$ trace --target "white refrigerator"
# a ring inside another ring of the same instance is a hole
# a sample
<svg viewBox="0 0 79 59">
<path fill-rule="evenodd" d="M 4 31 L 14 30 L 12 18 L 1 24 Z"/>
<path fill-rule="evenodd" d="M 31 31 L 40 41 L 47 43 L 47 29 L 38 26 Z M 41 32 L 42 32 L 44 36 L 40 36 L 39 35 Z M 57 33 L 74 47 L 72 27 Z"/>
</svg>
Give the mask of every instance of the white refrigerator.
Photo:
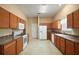
<svg viewBox="0 0 79 59">
<path fill-rule="evenodd" d="M 41 40 L 45 39 L 43 40 L 47 39 L 47 26 L 40 25 L 39 28 L 39 39 Z"/>
</svg>

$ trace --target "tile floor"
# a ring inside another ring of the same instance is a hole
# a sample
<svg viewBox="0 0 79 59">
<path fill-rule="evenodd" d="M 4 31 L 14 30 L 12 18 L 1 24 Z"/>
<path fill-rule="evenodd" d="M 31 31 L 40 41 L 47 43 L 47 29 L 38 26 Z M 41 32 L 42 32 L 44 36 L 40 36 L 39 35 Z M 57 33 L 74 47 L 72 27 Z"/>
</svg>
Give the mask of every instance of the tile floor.
<svg viewBox="0 0 79 59">
<path fill-rule="evenodd" d="M 35 39 L 31 40 L 27 46 L 24 50 L 24 51 L 21 52 L 20 55 L 62 55 L 62 53 L 53 45 L 55 44 L 53 44 L 48 40 L 42 40 Z"/>
</svg>

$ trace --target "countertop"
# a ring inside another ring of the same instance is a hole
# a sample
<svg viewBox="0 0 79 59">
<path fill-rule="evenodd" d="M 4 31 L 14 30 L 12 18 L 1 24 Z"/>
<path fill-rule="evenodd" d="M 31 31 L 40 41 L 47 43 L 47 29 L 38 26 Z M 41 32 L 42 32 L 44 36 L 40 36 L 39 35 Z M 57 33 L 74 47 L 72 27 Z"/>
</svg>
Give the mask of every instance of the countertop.
<svg viewBox="0 0 79 59">
<path fill-rule="evenodd" d="M 0 37 L 0 45 L 3 45 L 8 43 L 12 41 L 17 39 L 18 38 L 22 36 L 18 36 L 14 37 L 11 35 L 7 36 Z"/>
<path fill-rule="evenodd" d="M 74 42 L 79 43 L 79 37 L 73 36 L 62 34 L 54 34 L 61 37 L 63 37 L 61 38 L 67 39 Z"/>
</svg>

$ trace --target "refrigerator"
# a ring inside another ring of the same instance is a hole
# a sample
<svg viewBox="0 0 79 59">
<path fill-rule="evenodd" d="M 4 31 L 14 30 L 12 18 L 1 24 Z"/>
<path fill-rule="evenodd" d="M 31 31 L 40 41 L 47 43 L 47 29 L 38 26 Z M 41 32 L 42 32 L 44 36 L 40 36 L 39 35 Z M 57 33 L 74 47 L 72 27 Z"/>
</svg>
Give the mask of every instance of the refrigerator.
<svg viewBox="0 0 79 59">
<path fill-rule="evenodd" d="M 39 27 L 39 39 L 42 40 L 46 40 L 47 38 L 47 26 L 41 25 Z"/>
</svg>

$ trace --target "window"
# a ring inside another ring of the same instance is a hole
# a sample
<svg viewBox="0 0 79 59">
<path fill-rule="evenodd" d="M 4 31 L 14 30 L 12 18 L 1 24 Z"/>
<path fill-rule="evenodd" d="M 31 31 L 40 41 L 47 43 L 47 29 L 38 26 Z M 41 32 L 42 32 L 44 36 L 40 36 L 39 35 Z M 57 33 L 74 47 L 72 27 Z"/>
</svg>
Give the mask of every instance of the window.
<svg viewBox="0 0 79 59">
<path fill-rule="evenodd" d="M 67 29 L 67 17 L 66 17 L 62 19 L 61 20 L 61 30 L 66 31 Z"/>
</svg>

